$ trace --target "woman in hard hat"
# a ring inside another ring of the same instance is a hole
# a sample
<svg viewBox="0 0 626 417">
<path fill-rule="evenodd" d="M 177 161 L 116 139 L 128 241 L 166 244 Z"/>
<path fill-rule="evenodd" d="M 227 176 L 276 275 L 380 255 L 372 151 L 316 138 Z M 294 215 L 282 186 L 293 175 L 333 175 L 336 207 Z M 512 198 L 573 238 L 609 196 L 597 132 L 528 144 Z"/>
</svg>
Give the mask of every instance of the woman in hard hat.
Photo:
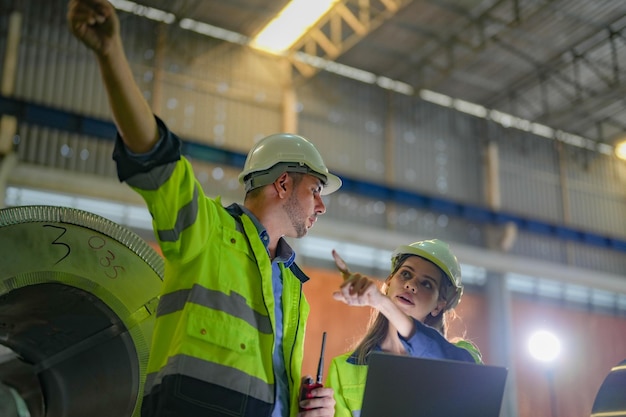
<svg viewBox="0 0 626 417">
<path fill-rule="evenodd" d="M 358 273 L 351 273 L 335 251 L 333 253 L 337 266 L 344 276 L 344 282 L 332 297 L 351 306 L 369 306 L 374 308 L 371 323 L 366 334 L 354 350 L 334 358 L 331 363 L 326 384 L 335 390 L 335 417 L 353 417 L 361 408 L 367 372 L 367 359 L 370 352 L 377 351 L 420 357 L 482 363 L 480 352 L 471 342 L 464 340 L 451 342 L 446 339 L 446 319 L 460 300 L 463 290 L 459 263 L 445 242 L 433 239 L 400 246 L 392 253 L 392 271 L 380 289 L 376 280 Z"/>
</svg>

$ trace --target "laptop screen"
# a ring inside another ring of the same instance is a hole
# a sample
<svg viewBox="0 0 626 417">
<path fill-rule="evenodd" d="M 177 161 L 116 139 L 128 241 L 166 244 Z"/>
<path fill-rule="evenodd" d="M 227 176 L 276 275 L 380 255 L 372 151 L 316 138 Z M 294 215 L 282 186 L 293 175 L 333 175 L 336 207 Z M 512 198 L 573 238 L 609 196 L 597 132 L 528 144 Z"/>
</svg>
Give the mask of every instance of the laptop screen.
<svg viewBox="0 0 626 417">
<path fill-rule="evenodd" d="M 499 417 L 506 379 L 507 369 L 503 367 L 492 366 L 456 361 L 428 359 L 374 352 L 369 357 L 368 371 L 361 413 L 361 417 Z"/>
</svg>

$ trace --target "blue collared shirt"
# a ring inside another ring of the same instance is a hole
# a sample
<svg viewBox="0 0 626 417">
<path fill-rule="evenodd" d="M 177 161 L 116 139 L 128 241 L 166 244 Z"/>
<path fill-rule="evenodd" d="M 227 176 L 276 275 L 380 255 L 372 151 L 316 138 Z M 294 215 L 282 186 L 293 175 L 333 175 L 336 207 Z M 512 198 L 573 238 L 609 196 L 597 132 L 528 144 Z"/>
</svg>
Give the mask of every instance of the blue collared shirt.
<svg viewBox="0 0 626 417">
<path fill-rule="evenodd" d="M 289 417 L 289 386 L 287 376 L 286 367 L 283 354 L 283 324 L 282 293 L 283 287 L 282 274 L 278 263 L 283 263 L 285 268 L 289 268 L 293 263 L 295 259 L 295 252 L 289 245 L 284 238 L 280 238 L 277 244 L 276 254 L 275 258 L 271 260 L 272 270 L 272 275 L 273 291 L 275 302 L 275 309 L 276 324 L 275 335 L 275 344 L 273 354 L 273 361 L 276 385 L 276 399 L 273 411 L 271 417 Z M 267 249 L 269 243 L 269 236 L 266 230 L 254 215 L 247 209 L 240 205 L 241 209 L 250 217 L 259 232 L 259 237 Z"/>
<path fill-rule="evenodd" d="M 437 330 L 413 318 L 413 320 L 416 330 L 407 340 L 398 333 L 398 336 L 408 356 L 435 359 L 441 359 L 454 360 L 468 362 L 476 362 L 469 351 L 450 342 Z M 356 352 L 354 352 L 346 361 L 352 364 L 357 364 L 357 359 Z M 383 351 L 378 344 L 372 351 Z"/>
</svg>

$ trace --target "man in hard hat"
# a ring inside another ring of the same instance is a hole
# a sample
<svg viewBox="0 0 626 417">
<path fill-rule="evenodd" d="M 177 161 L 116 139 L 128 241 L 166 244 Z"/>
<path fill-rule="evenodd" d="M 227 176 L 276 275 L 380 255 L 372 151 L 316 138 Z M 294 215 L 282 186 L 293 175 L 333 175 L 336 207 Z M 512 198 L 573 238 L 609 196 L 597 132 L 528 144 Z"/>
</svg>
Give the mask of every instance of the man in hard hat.
<svg viewBox="0 0 626 417">
<path fill-rule="evenodd" d="M 118 17 L 107 0 L 69 0 L 68 20 L 72 33 L 95 53 L 118 130 L 118 138 L 114 154 L 120 179 L 130 185 L 144 198 L 152 216 L 155 234 L 165 259 L 165 276 L 154 328 L 142 409 L 142 416 L 203 416 L 296 416 L 302 406 L 301 416 L 332 416 L 334 412 L 333 390 L 329 388 L 317 388 L 310 399 L 299 401 L 305 325 L 309 310 L 301 285 L 308 279 L 294 262 L 295 254 L 283 237 L 302 238 L 326 209 L 321 197 L 341 187 L 341 180 L 329 172 L 316 148 L 304 137 L 288 134 L 277 134 L 264 138 L 250 151 L 239 179 L 245 185 L 246 195 L 243 205 L 222 206 L 219 198 L 209 199 L 195 179 L 191 165 L 180 153 L 180 141 L 152 112 L 135 83 L 123 49 Z"/>
</svg>

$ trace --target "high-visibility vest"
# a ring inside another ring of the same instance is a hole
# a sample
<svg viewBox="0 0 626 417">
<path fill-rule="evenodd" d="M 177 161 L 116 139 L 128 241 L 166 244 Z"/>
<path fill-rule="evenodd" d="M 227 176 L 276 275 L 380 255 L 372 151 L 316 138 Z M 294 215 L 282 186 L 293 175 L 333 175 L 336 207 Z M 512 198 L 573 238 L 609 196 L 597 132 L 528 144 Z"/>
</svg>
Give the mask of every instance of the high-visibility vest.
<svg viewBox="0 0 626 417">
<path fill-rule="evenodd" d="M 334 389 L 334 397 L 336 402 L 335 409 L 335 417 L 353 417 L 359 415 L 362 405 L 365 387 L 368 365 L 359 365 L 348 362 L 348 358 L 352 355 L 352 352 L 348 352 L 332 359 L 329 369 L 327 378 L 326 385 Z"/>
<path fill-rule="evenodd" d="M 271 406 L 275 400 L 275 384 L 272 357 L 276 324 L 272 286 L 272 268 L 267 251 L 252 220 L 243 213 L 231 213 L 222 206 L 220 198 L 212 199 L 206 197 L 200 184 L 194 178 L 191 164 L 184 158 L 178 161 L 129 178 L 127 182 L 143 197 L 153 218 L 153 227 L 165 259 L 165 277 L 156 317 L 144 392 L 148 395 L 166 375 L 180 374 L 223 387 L 233 396 L 223 399 L 223 404 L 246 401 L 250 396 Z M 283 353 L 290 389 L 291 415 L 296 415 L 303 354 L 305 325 L 309 312 L 309 306 L 302 291 L 302 283 L 308 279 L 297 267 L 288 270 L 280 263 L 283 282 Z M 259 416 L 267 410 L 259 410 Z"/>
</svg>

